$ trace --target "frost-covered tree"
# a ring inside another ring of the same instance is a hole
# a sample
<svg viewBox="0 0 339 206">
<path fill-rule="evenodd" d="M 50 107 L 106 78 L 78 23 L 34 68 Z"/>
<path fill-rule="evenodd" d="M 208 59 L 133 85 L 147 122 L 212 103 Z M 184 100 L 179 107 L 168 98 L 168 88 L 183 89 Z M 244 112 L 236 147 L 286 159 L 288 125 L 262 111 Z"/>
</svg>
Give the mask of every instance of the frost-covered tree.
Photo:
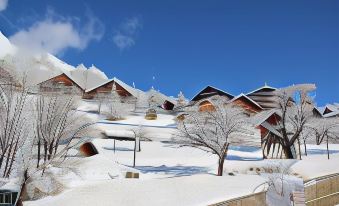
<svg viewBox="0 0 339 206">
<path fill-rule="evenodd" d="M 313 107 L 310 103 L 310 98 L 307 96 L 308 88 L 298 87 L 290 87 L 279 90 L 277 96 L 278 106 L 277 110 L 281 114 L 281 118 L 279 122 L 278 121 L 277 131 L 281 134 L 276 136 L 277 140 L 281 146 L 287 159 L 291 159 L 296 158 L 293 154 L 293 148 L 296 142 L 300 145 L 300 138 L 303 131 L 307 123 L 312 115 L 312 109 Z"/>
<path fill-rule="evenodd" d="M 74 108 L 77 101 L 77 97 L 72 93 L 55 92 L 51 93 L 41 93 L 36 96 L 36 108 L 35 112 L 36 116 L 35 121 L 35 134 L 37 145 L 37 169 L 41 164 L 40 160 L 43 159 L 43 163 L 49 161 L 54 158 L 59 150 L 60 144 L 66 144 L 73 140 L 72 134 L 83 124 L 87 123 L 87 119 L 81 117 Z"/>
<path fill-rule="evenodd" d="M 178 95 L 177 106 L 180 107 L 187 105 L 186 104 L 186 99 L 183 93 L 182 92 L 181 90 Z"/>
<path fill-rule="evenodd" d="M 315 143 L 319 145 L 325 142 L 326 144 L 328 160 L 330 158 L 329 147 L 329 143 L 337 143 L 339 140 L 339 119 L 338 117 L 334 117 L 332 118 L 312 118 L 308 123 L 306 127 L 306 137 L 311 143 Z M 306 141 L 304 142 L 305 146 L 305 152 L 306 150 Z"/>
<path fill-rule="evenodd" d="M 223 176 L 223 165 L 230 145 L 236 138 L 240 134 L 246 132 L 248 127 L 247 118 L 243 110 L 230 104 L 226 105 L 225 101 L 218 100 L 213 102 L 215 109 L 214 111 L 199 112 L 197 108 L 189 111 L 183 120 L 178 123 L 178 133 L 175 137 L 176 142 L 183 146 L 194 147 L 218 155 L 218 169 L 217 176 Z M 241 136 L 236 141 L 241 143 Z"/>
<path fill-rule="evenodd" d="M 156 109 L 158 105 L 158 99 L 156 90 L 152 87 L 150 91 L 147 93 L 149 93 L 148 96 L 148 104 L 150 109 Z"/>
<path fill-rule="evenodd" d="M 114 81 L 112 88 L 112 90 L 109 96 L 108 97 L 109 110 L 110 109 L 108 116 L 108 119 L 113 120 L 117 120 L 122 119 L 125 114 L 126 114 L 127 110 L 126 105 L 128 104 L 124 104 L 123 105 L 122 100 L 118 92 L 115 82 Z"/>
<path fill-rule="evenodd" d="M 24 143 L 26 139 L 31 137 L 31 132 L 30 130 L 32 126 L 30 121 L 31 111 L 30 107 L 28 105 L 29 100 L 32 99 L 28 95 L 28 90 L 23 86 L 19 88 L 10 82 L 2 82 L 0 85 L 0 170 L 3 177 L 8 178 L 12 171 L 15 161 L 17 157 L 17 153 L 20 148 Z"/>
</svg>

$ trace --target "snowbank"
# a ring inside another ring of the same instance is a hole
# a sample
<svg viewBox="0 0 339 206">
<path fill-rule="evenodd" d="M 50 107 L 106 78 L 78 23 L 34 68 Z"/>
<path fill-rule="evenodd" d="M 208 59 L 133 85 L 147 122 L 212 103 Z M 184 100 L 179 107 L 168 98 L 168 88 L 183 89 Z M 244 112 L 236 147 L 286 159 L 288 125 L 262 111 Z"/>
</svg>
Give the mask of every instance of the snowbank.
<svg viewBox="0 0 339 206">
<path fill-rule="evenodd" d="M 241 176 L 228 176 L 220 177 L 209 175 L 200 175 L 198 176 L 151 180 L 113 180 L 102 182 L 97 182 L 94 184 L 83 186 L 72 189 L 57 196 L 45 198 L 34 202 L 25 202 L 24 206 L 36 205 L 34 206 L 47 205 L 54 206 L 58 205 L 69 206 L 77 205 L 88 206 L 96 205 L 101 206 L 118 205 L 129 206 L 134 205 L 145 206 L 154 205 L 171 206 L 175 205 L 179 206 L 200 205 L 206 205 L 211 204 L 245 195 L 252 194 L 255 187 L 263 183 L 266 180 L 258 176 L 251 175 Z"/>
</svg>

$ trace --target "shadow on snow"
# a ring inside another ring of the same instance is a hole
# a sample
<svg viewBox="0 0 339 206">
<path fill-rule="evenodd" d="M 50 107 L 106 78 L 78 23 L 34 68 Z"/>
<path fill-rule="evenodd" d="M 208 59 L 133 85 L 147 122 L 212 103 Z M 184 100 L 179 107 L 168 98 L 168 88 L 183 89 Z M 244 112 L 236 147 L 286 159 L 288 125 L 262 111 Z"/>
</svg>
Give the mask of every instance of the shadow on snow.
<svg viewBox="0 0 339 206">
<path fill-rule="evenodd" d="M 188 176 L 198 174 L 205 174 L 209 172 L 209 168 L 205 167 L 193 166 L 183 166 L 179 165 L 175 166 L 170 166 L 163 165 L 159 166 L 136 166 L 135 168 L 139 170 L 141 170 L 139 171 L 146 174 L 149 173 L 160 173 L 168 175 L 172 175 L 176 177 L 183 176 Z"/>
</svg>

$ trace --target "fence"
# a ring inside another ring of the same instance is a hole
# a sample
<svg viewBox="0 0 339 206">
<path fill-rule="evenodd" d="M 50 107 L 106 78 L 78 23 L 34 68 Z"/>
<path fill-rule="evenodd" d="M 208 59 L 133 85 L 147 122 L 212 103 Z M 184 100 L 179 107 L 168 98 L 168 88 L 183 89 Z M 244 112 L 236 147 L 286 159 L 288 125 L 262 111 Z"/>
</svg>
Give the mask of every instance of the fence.
<svg viewBox="0 0 339 206">
<path fill-rule="evenodd" d="M 255 193 L 250 195 L 244 196 L 237 198 L 210 205 L 208 206 L 265 206 L 266 204 L 266 191 L 262 191 L 264 192 Z"/>
<path fill-rule="evenodd" d="M 306 182 L 305 183 L 305 191 L 306 205 L 309 206 L 332 206 L 338 204 L 339 204 L 339 173 L 337 174 L 329 175 L 317 178 L 315 178 Z"/>
</svg>

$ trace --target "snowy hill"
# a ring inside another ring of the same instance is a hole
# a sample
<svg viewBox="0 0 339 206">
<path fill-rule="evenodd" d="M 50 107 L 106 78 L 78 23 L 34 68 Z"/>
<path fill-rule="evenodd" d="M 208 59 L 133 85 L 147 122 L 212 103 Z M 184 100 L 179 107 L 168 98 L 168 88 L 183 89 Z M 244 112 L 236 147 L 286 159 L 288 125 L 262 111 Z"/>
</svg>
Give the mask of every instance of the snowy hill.
<svg viewBox="0 0 339 206">
<path fill-rule="evenodd" d="M 0 56 L 1 64 L 0 66 L 7 70 L 18 78 L 21 78 L 24 74 L 29 81 L 28 84 L 35 85 L 42 82 L 61 74 L 64 73 L 72 79 L 84 89 L 90 88 L 95 86 L 103 82 L 108 80 L 107 76 L 99 69 L 93 65 L 88 69 L 82 64 L 76 67 L 75 67 L 64 62 L 55 56 L 51 54 L 47 53 L 37 54 L 31 54 L 26 51 L 19 48 L 14 45 L 0 32 Z"/>
</svg>

